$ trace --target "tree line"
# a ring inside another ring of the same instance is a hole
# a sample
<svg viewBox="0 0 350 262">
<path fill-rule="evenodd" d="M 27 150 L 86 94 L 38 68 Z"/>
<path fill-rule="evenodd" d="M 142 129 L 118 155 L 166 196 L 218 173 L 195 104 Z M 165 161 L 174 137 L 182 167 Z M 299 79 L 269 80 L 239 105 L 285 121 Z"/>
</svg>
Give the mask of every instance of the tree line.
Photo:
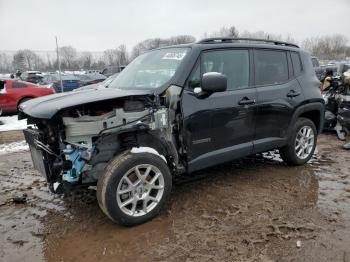
<svg viewBox="0 0 350 262">
<path fill-rule="evenodd" d="M 62 70 L 78 70 L 101 69 L 109 65 L 115 65 L 124 66 L 131 62 L 137 56 L 148 50 L 166 46 L 190 43 L 195 42 L 196 38 L 190 35 L 181 35 L 168 38 L 153 38 L 142 41 L 135 45 L 129 53 L 125 45 L 121 45 L 113 49 L 108 49 L 104 51 L 102 56 L 95 58 L 91 52 L 78 52 L 73 46 L 63 46 L 59 48 L 60 57 Z M 347 38 L 340 34 L 327 35 L 316 37 L 312 37 L 305 39 L 299 43 L 290 35 L 284 36 L 277 34 L 273 34 L 262 31 L 250 32 L 247 30 L 240 32 L 233 26 L 229 27 L 223 27 L 216 31 L 203 34 L 203 38 L 211 37 L 252 38 L 279 40 L 299 44 L 313 55 L 323 60 L 341 60 L 350 57 L 350 49 Z M 28 70 L 56 71 L 58 67 L 58 63 L 56 58 L 52 59 L 48 56 L 46 60 L 33 51 L 28 49 L 18 50 L 12 57 L 0 51 L 0 73 L 6 73 L 13 72 L 18 69 L 23 71 Z"/>
</svg>

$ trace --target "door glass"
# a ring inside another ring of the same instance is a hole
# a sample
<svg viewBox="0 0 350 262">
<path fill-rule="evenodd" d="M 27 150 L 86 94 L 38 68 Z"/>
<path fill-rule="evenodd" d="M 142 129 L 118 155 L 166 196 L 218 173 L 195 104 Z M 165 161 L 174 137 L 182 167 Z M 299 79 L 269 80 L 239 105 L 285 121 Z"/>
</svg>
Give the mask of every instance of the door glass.
<svg viewBox="0 0 350 262">
<path fill-rule="evenodd" d="M 248 50 L 242 50 L 219 50 L 207 52 L 203 53 L 201 60 L 201 73 L 203 74 L 209 72 L 218 72 L 226 75 L 227 79 L 227 90 L 231 90 L 247 88 L 249 85 L 249 55 Z"/>
<path fill-rule="evenodd" d="M 12 88 L 24 88 L 28 86 L 24 83 L 19 82 L 15 81 L 12 83 Z"/>
<path fill-rule="evenodd" d="M 302 72 L 302 66 L 299 54 L 296 52 L 291 52 L 292 64 L 293 62 L 294 75 L 297 76 Z"/>
<path fill-rule="evenodd" d="M 288 68 L 286 52 L 282 51 L 272 50 L 256 50 L 254 58 L 255 70 L 255 81 L 256 85 L 273 85 L 288 82 Z"/>
</svg>

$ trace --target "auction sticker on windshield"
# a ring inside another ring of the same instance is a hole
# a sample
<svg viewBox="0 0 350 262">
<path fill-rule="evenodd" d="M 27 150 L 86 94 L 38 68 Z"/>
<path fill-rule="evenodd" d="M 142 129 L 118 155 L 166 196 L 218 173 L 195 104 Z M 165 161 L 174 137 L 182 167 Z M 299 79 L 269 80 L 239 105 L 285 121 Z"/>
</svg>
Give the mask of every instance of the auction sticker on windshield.
<svg viewBox="0 0 350 262">
<path fill-rule="evenodd" d="M 186 55 L 186 51 L 179 51 L 177 52 L 169 52 L 164 55 L 162 59 L 173 60 L 182 60 L 185 56 Z"/>
</svg>

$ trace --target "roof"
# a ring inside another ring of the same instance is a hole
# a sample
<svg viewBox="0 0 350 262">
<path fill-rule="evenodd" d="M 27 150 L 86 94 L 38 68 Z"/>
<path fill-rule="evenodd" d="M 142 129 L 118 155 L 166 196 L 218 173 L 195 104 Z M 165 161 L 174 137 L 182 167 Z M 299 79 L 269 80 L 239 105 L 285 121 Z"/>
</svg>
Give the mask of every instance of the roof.
<svg viewBox="0 0 350 262">
<path fill-rule="evenodd" d="M 264 39 L 250 38 L 228 38 L 219 37 L 215 38 L 209 38 L 203 39 L 197 42 L 199 44 L 208 44 L 227 43 L 253 43 L 258 44 L 256 43 L 266 44 L 270 44 L 282 46 L 287 46 L 292 47 L 299 48 L 299 46 L 295 44 L 277 40 Z"/>
<path fill-rule="evenodd" d="M 175 45 L 162 47 L 146 51 L 152 51 L 157 49 L 178 48 L 187 48 L 185 47 L 192 48 L 202 50 L 216 49 L 225 48 L 235 47 L 242 48 L 251 47 L 255 48 L 278 49 L 290 50 L 297 51 L 301 50 L 299 46 L 295 44 L 281 41 L 265 39 L 245 38 L 206 38 L 194 43 Z"/>
</svg>

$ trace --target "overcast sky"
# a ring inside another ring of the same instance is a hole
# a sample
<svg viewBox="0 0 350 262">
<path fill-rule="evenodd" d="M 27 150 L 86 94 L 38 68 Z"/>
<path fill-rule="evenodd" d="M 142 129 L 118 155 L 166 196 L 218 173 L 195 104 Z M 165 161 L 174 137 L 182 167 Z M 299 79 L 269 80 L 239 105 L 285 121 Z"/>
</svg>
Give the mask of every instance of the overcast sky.
<svg viewBox="0 0 350 262">
<path fill-rule="evenodd" d="M 199 39 L 207 32 L 217 31 L 223 26 L 229 26 L 233 25 L 240 31 L 257 31 L 262 30 L 266 32 L 285 35 L 289 34 L 299 41 L 307 37 L 325 34 L 340 33 L 346 36 L 350 41 L 350 0 L 238 0 L 123 0 L 0 0 L 0 50 L 14 50 L 26 48 L 36 50 L 53 50 L 55 46 L 54 36 L 58 35 L 60 45 L 71 45 L 81 51 L 102 51 L 109 48 L 114 48 L 121 44 L 126 44 L 129 50 L 138 42 L 148 38 L 159 37 L 163 38 L 181 34 L 190 34 Z"/>
</svg>

